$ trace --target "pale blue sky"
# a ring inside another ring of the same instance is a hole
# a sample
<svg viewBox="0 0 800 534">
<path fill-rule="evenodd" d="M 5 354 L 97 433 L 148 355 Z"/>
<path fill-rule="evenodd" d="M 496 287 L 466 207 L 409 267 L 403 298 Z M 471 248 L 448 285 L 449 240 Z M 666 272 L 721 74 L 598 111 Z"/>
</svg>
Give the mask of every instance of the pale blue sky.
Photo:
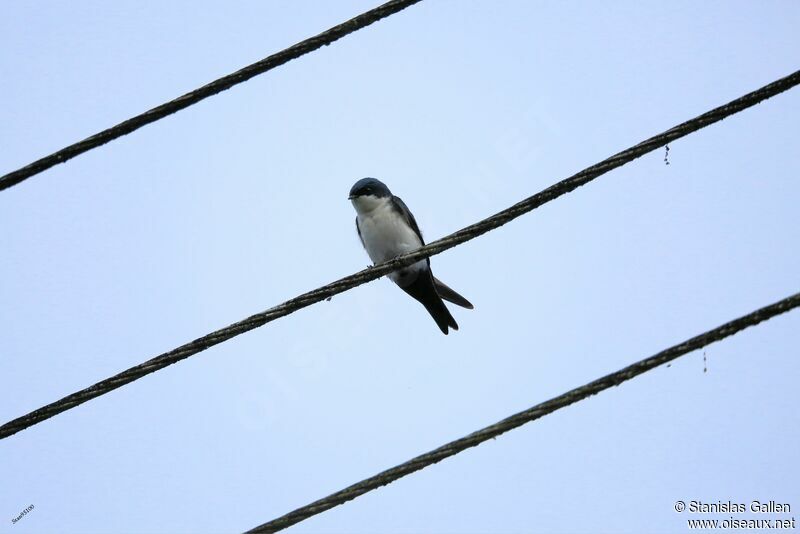
<svg viewBox="0 0 800 534">
<path fill-rule="evenodd" d="M 366 266 L 346 197 L 352 183 L 365 176 L 379 177 L 410 205 L 428 240 L 453 232 L 643 139 L 800 68 L 800 4 L 793 2 L 495 2 L 427 0 L 365 30 L 0 193 L 0 423 L 11 419 L 201 335 Z M 796 89 L 671 145 L 670 166 L 655 152 L 490 234 L 431 259 L 435 274 L 476 304 L 474 310 L 452 309 L 462 330 L 443 337 L 424 309 L 385 279 L 368 284 L 225 343 L 0 442 L 0 533 L 239 532 L 800 289 L 800 150 L 800 92 Z M 798 391 L 800 314 L 792 313 L 707 348 L 708 373 L 699 352 L 293 527 L 295 532 L 686 532 L 686 515 L 673 512 L 674 501 L 780 500 L 800 513 Z M 6 2 L 0 17 L 0 173 L 9 171 L 375 6 L 375 1 L 283 1 L 259 2 Z M 10 521 L 32 503 L 36 508 L 15 525 Z"/>
</svg>

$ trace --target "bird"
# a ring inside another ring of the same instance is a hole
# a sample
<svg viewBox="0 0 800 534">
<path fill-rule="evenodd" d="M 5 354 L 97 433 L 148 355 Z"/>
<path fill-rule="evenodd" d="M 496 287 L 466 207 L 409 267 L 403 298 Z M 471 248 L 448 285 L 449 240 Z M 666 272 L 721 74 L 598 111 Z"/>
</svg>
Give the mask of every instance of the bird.
<svg viewBox="0 0 800 534">
<path fill-rule="evenodd" d="M 363 178 L 355 183 L 350 190 L 348 199 L 352 202 L 356 212 L 356 228 L 360 241 L 373 263 L 377 264 L 415 250 L 424 245 L 422 234 L 413 215 L 402 199 L 394 195 L 384 183 L 374 178 Z M 409 266 L 387 275 L 395 284 L 425 307 L 443 333 L 447 336 L 449 327 L 458 331 L 458 325 L 442 299 L 470 310 L 474 308 L 469 301 L 432 275 L 429 258 L 425 258 Z"/>
</svg>

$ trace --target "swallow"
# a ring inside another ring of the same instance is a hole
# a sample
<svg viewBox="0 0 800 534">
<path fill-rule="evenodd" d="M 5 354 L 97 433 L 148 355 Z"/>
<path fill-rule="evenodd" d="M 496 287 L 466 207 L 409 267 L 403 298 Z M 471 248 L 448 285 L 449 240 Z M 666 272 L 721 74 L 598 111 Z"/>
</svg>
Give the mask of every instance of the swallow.
<svg viewBox="0 0 800 534">
<path fill-rule="evenodd" d="M 357 212 L 356 227 L 360 242 L 375 265 L 417 249 L 424 245 L 424 240 L 415 218 L 402 199 L 393 195 L 385 184 L 374 178 L 364 178 L 355 183 L 351 189 L 348 197 Z M 387 275 L 395 284 L 425 307 L 443 333 L 447 336 L 449 327 L 458 331 L 458 325 L 442 299 L 468 309 L 474 309 L 469 301 L 432 275 L 429 257 L 425 259 Z"/>
</svg>

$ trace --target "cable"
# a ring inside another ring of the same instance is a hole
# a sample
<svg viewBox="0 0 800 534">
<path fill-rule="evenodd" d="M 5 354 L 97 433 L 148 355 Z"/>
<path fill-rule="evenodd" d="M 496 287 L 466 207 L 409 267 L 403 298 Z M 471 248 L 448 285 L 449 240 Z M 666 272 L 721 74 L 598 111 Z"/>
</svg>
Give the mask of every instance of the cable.
<svg viewBox="0 0 800 534">
<path fill-rule="evenodd" d="M 205 350 L 215 345 L 322 300 L 370 281 L 427 257 L 433 256 L 501 226 L 516 218 L 585 184 L 606 173 L 658 148 L 800 84 L 800 70 L 794 73 L 644 141 L 547 188 L 540 192 L 490 217 L 431 243 L 415 251 L 361 271 L 284 302 L 279 305 L 218 330 L 158 356 L 2 425 L 0 429 L 1 440 L 22 430 L 140 378 Z"/>
<path fill-rule="evenodd" d="M 100 132 L 31 163 L 26 166 L 0 177 L 0 191 L 11 187 L 58 164 L 66 161 L 192 105 L 198 102 L 324 46 L 328 45 L 345 36 L 421 1 L 422 0 L 391 0 L 325 31 L 230 74 L 224 76 L 188 93 Z"/>
<path fill-rule="evenodd" d="M 279 531 L 408 475 L 502 434 L 631 379 L 688 353 L 730 336 L 744 329 L 800 306 L 800 292 L 722 325 L 612 373 L 525 410 L 378 474 L 254 528 L 246 533 L 270 533 Z"/>
</svg>

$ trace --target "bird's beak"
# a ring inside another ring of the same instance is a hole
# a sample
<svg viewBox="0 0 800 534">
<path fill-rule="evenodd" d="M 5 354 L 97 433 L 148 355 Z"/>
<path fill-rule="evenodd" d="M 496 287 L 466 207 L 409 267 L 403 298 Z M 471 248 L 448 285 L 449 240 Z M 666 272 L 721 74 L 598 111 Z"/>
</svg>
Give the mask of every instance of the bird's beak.
<svg viewBox="0 0 800 534">
<path fill-rule="evenodd" d="M 349 195 L 348 198 L 348 200 L 353 200 L 355 197 L 356 199 L 355 195 Z"/>
</svg>

